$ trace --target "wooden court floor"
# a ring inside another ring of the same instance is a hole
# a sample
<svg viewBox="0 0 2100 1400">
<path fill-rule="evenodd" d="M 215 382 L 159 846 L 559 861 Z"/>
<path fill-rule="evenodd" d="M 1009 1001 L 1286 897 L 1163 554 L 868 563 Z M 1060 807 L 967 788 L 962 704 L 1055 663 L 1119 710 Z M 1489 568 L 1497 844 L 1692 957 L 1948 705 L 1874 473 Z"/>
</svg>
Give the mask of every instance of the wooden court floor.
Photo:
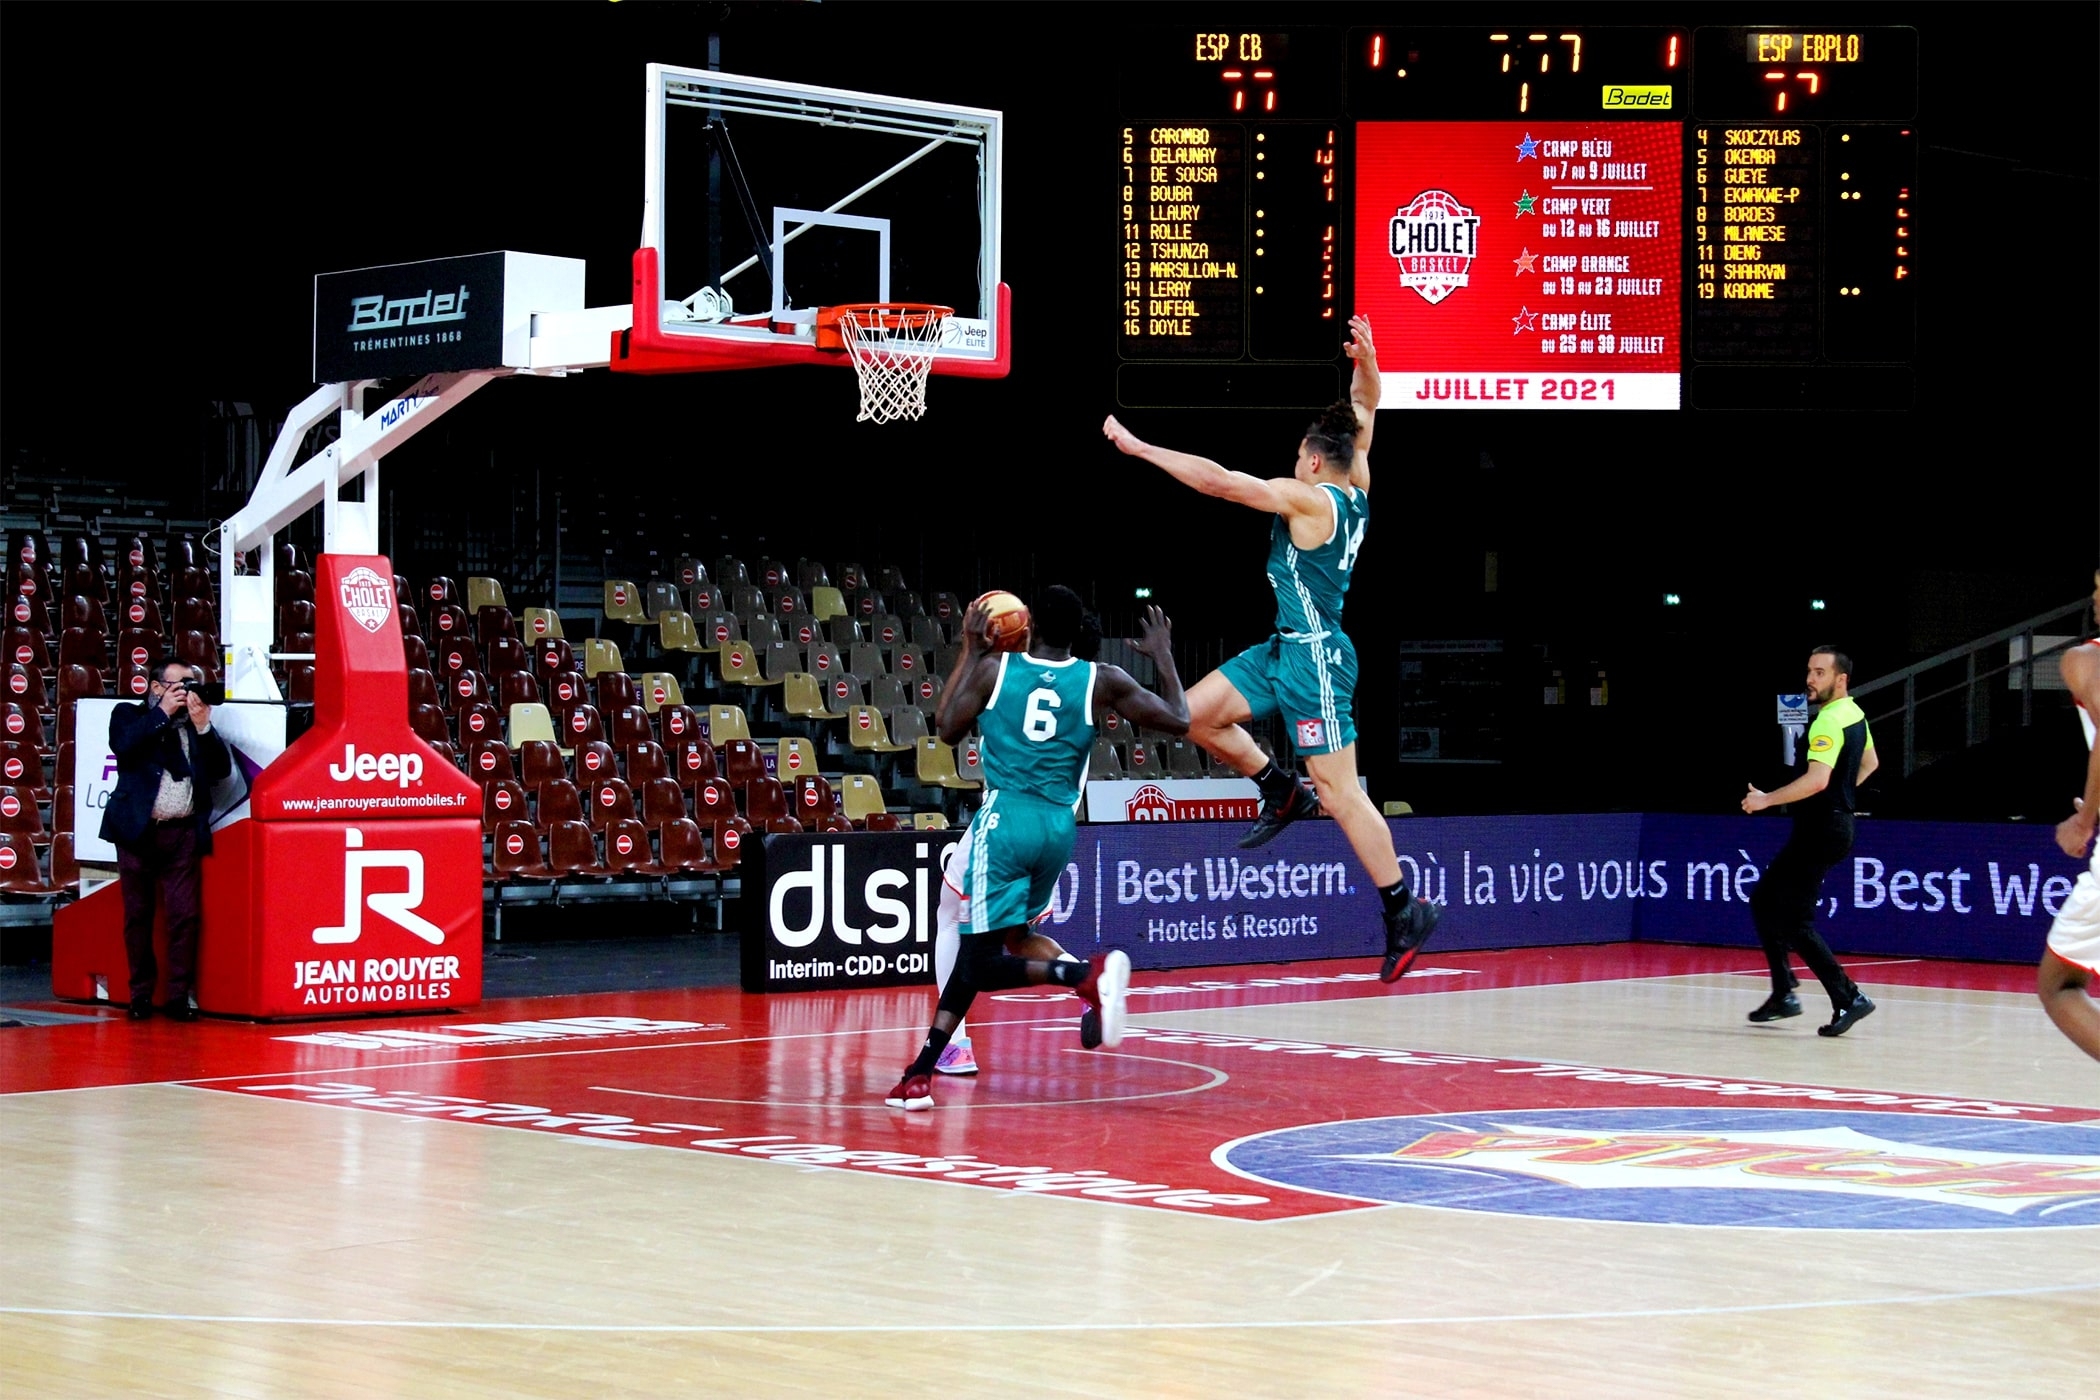
<svg viewBox="0 0 2100 1400">
<path fill-rule="evenodd" d="M 1358 963 L 1140 974 L 1130 1037 L 1114 1052 L 1079 1049 L 1070 998 L 1027 991 L 980 1003 L 972 1022 L 982 1075 L 936 1084 L 937 1109 L 907 1116 L 879 1102 L 921 1036 L 926 990 L 759 998 L 715 990 L 494 1001 L 466 1015 L 269 1026 L 101 1021 L 0 1033 L 0 1392 L 8 1396 L 1328 1396 L 2091 1395 L 2100 1358 L 2100 1074 L 2043 1019 L 2024 968 L 1859 960 L 1852 967 L 1881 1009 L 1839 1041 L 1813 1034 L 1828 1010 L 1810 985 L 1802 1019 L 1750 1027 L 1763 976 L 1748 952 L 1641 946 L 1449 955 L 1385 989 Z"/>
</svg>

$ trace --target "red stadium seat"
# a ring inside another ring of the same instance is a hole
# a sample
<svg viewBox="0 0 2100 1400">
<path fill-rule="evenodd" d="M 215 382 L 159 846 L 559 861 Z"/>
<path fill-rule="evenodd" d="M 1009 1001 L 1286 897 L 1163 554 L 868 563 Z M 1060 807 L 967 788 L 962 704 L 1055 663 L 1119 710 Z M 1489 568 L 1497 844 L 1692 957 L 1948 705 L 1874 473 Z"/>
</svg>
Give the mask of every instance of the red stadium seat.
<svg viewBox="0 0 2100 1400">
<path fill-rule="evenodd" d="M 640 689 L 633 676 L 625 671 L 610 671 L 599 674 L 596 679 L 596 702 L 603 713 L 610 714 L 618 707 L 641 704 Z"/>
<path fill-rule="evenodd" d="M 16 739 L 0 740 L 0 783 L 30 792 L 40 799 L 47 795 L 42 751 L 35 746 Z M 57 782 L 70 782 L 71 773 L 57 769 Z"/>
<path fill-rule="evenodd" d="M 605 866 L 615 873 L 633 873 L 654 874 L 656 864 L 650 841 L 648 829 L 641 821 L 629 818 L 608 822 L 603 830 Z"/>
<path fill-rule="evenodd" d="M 20 624 L 16 624 L 7 628 L 4 634 L 0 634 L 0 652 L 9 663 L 30 666 L 46 671 L 53 669 L 43 632 Z"/>
<path fill-rule="evenodd" d="M 403 637 L 403 648 L 406 665 L 411 668 L 430 669 L 431 661 L 427 645 L 420 636 L 405 633 Z"/>
<path fill-rule="evenodd" d="M 645 783 L 660 779 L 672 780 L 669 759 L 663 748 L 653 742 L 643 742 L 626 747 L 626 775 L 631 784 L 639 788 Z"/>
<path fill-rule="evenodd" d="M 61 890 L 77 889 L 80 881 L 80 874 L 75 847 L 75 832 L 63 831 L 54 834 L 50 850 L 50 885 Z"/>
<path fill-rule="evenodd" d="M 35 794 L 32 788 L 0 785 L 0 832 L 16 833 L 38 844 L 45 843 L 47 836 Z"/>
<path fill-rule="evenodd" d="M 449 743 L 451 738 L 445 710 L 435 704 L 412 705 L 410 712 L 411 727 L 418 737 L 432 743 Z"/>
<path fill-rule="evenodd" d="M 541 704 L 541 694 L 538 683 L 528 670 L 513 670 L 491 674 L 496 686 L 499 707 L 507 713 L 515 704 Z"/>
<path fill-rule="evenodd" d="M 479 648 L 470 636 L 454 635 L 437 639 L 434 649 L 435 668 L 442 677 L 451 678 L 467 671 L 481 671 Z"/>
<path fill-rule="evenodd" d="M 590 878 L 602 877 L 608 872 L 600 859 L 593 830 L 581 821 L 563 820 L 547 825 L 548 863 L 563 878 L 579 877 Z"/>
<path fill-rule="evenodd" d="M 47 708 L 47 692 L 41 671 L 16 663 L 8 663 L 6 672 L 5 697 L 19 703 L 40 709 Z"/>
<path fill-rule="evenodd" d="M 717 757 L 713 748 L 705 739 L 694 738 L 672 744 L 668 750 L 674 779 L 682 788 L 693 790 L 703 783 L 715 779 L 718 775 Z"/>
<path fill-rule="evenodd" d="M 490 706 L 493 698 L 485 676 L 477 670 L 464 670 L 444 677 L 443 682 L 450 707 L 457 712 L 476 706 Z"/>
<path fill-rule="evenodd" d="M 492 829 L 492 868 L 498 879 L 511 878 L 531 880 L 549 880 L 557 874 L 544 860 L 540 832 L 531 822 L 513 819 L 500 822 Z"/>
<path fill-rule="evenodd" d="M 531 675 L 531 651 L 518 639 L 506 635 L 484 640 L 482 650 L 487 672 L 493 676 L 504 676 L 514 673 Z"/>
<path fill-rule="evenodd" d="M 544 740 L 528 740 L 519 745 L 520 778 L 526 787 L 536 790 L 543 788 L 547 783 L 568 780 L 569 774 L 558 745 Z"/>
<path fill-rule="evenodd" d="M 584 822 L 584 810 L 580 792 L 575 784 L 563 778 L 543 784 L 538 791 L 537 806 L 537 819 L 543 829 L 550 828 L 553 824 L 564 821 Z"/>
<path fill-rule="evenodd" d="M 62 629 L 78 627 L 105 636 L 111 630 L 106 619 L 104 606 L 98 598 L 77 594 L 67 597 L 60 611 L 59 624 Z"/>
<path fill-rule="evenodd" d="M 696 818 L 706 825 L 722 822 L 738 815 L 733 790 L 725 780 L 714 778 L 694 787 L 691 808 Z"/>
<path fill-rule="evenodd" d="M 512 779 L 515 775 L 512 758 L 507 744 L 500 738 L 463 740 L 467 775 L 483 785 L 496 781 Z"/>
<path fill-rule="evenodd" d="M 568 642 L 560 638 L 545 638 L 534 641 L 532 649 L 534 671 L 544 679 L 558 674 L 577 671 L 573 652 Z"/>
<path fill-rule="evenodd" d="M 588 784 L 607 778 L 618 776 L 616 752 L 610 744 L 603 740 L 593 740 L 575 746 L 572 762 L 572 768 L 579 783 Z"/>
<path fill-rule="evenodd" d="M 606 738 L 598 710 L 590 704 L 575 704 L 560 721 L 560 731 L 564 742 L 573 747 Z"/>
<path fill-rule="evenodd" d="M 592 782 L 587 791 L 588 822 L 595 829 L 601 829 L 611 821 L 637 818 L 637 814 L 632 790 L 625 780 L 609 776 Z"/>
<path fill-rule="evenodd" d="M 12 830 L 0 830 L 0 892 L 38 896 L 56 894 L 58 890 L 43 877 L 34 844 L 26 837 Z"/>
<path fill-rule="evenodd" d="M 652 829 L 660 828 L 667 822 L 689 816 L 684 793 L 675 780 L 668 777 L 658 777 L 635 785 L 640 793 L 640 807 L 642 820 Z"/>
<path fill-rule="evenodd" d="M 755 780 L 767 776 L 762 751 L 754 741 L 743 739 L 730 739 L 715 747 L 724 777 L 732 788 L 743 790 Z"/>
<path fill-rule="evenodd" d="M 698 713 L 693 707 L 685 705 L 663 706 L 658 713 L 658 721 L 661 731 L 661 741 L 669 746 L 702 737 L 702 727 Z"/>
<path fill-rule="evenodd" d="M 41 749 L 47 745 L 40 714 L 34 707 L 26 707 L 10 699 L 0 709 L 0 740 L 17 740 Z"/>
<path fill-rule="evenodd" d="M 706 841 L 701 826 L 689 818 L 679 818 L 664 824 L 658 831 L 660 858 L 656 873 L 668 875 L 706 870 L 708 863 Z"/>
<path fill-rule="evenodd" d="M 485 605 L 476 610 L 475 621 L 476 634 L 486 651 L 491 643 L 501 639 L 518 640 L 518 633 L 515 618 L 507 607 L 499 605 Z"/>
<path fill-rule="evenodd" d="M 440 705 L 444 700 L 433 672 L 418 668 L 409 668 L 407 675 L 408 700 L 411 707 L 419 705 Z"/>
<path fill-rule="evenodd" d="M 465 594 L 453 578 L 441 576 L 431 579 L 420 596 L 426 609 L 443 604 L 465 604 Z"/>
<path fill-rule="evenodd" d="M 589 703 L 587 682 L 580 672 L 564 671 L 548 674 L 544 689 L 550 710 L 559 715 L 578 705 Z"/>
<path fill-rule="evenodd" d="M 61 636 L 57 660 L 57 666 L 79 665 L 102 666 L 108 664 L 109 654 L 106 637 L 101 633 L 76 626 L 67 628 Z"/>
<path fill-rule="evenodd" d="M 483 824 L 485 833 L 494 835 L 500 825 L 508 822 L 524 820 L 528 813 L 527 796 L 525 787 L 514 779 L 500 779 L 484 784 L 483 791 Z"/>
<path fill-rule="evenodd" d="M 425 636 L 440 642 L 457 638 L 472 641 L 474 633 L 472 621 L 464 607 L 448 603 L 437 603 L 427 608 Z"/>
<path fill-rule="evenodd" d="M 654 727 L 646 710 L 638 704 L 629 703 L 607 712 L 611 743 L 625 750 L 644 743 L 653 744 L 656 737 Z"/>
</svg>

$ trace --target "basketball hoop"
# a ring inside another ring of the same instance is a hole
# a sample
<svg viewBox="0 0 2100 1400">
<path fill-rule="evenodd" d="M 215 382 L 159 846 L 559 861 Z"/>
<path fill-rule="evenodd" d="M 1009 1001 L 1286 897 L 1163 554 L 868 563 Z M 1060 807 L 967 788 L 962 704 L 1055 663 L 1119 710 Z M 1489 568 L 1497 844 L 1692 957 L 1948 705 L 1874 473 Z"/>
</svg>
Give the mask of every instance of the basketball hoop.
<svg viewBox="0 0 2100 1400">
<path fill-rule="evenodd" d="M 864 303 L 821 309 L 816 324 L 816 345 L 821 349 L 844 349 L 856 367 L 861 389 L 861 405 L 856 421 L 888 422 L 901 418 L 916 420 L 925 412 L 927 373 L 953 307 L 919 303 Z"/>
</svg>

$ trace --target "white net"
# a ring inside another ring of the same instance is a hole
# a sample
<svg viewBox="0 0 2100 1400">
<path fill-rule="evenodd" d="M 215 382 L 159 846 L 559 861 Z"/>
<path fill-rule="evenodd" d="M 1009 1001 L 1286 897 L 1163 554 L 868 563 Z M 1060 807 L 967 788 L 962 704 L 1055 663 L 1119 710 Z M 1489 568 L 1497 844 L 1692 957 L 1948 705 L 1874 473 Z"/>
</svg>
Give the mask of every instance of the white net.
<svg viewBox="0 0 2100 1400">
<path fill-rule="evenodd" d="M 926 410 L 925 392 L 930 365 L 951 309 L 931 306 L 861 306 L 840 310 L 837 322 L 841 340 L 856 369 L 861 389 L 861 406 L 856 421 L 888 422 L 899 419 L 917 420 Z"/>
</svg>

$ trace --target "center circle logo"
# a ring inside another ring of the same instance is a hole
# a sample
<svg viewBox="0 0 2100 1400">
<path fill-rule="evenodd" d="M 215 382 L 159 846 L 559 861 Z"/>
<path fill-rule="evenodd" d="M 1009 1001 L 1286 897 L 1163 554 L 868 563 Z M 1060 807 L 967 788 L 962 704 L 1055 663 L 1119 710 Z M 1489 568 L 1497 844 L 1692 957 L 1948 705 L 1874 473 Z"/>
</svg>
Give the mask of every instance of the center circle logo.
<svg viewBox="0 0 2100 1400">
<path fill-rule="evenodd" d="M 1515 1110 L 1391 1117 L 1307 1125 L 1258 1134 L 1226 1144 L 1212 1155 L 1221 1168 L 1269 1185 L 1359 1200 L 1511 1215 L 1681 1225 L 1854 1230 L 1956 1230 L 2100 1226 L 2100 1123 L 2036 1123 L 1897 1112 L 1645 1108 Z"/>
</svg>

